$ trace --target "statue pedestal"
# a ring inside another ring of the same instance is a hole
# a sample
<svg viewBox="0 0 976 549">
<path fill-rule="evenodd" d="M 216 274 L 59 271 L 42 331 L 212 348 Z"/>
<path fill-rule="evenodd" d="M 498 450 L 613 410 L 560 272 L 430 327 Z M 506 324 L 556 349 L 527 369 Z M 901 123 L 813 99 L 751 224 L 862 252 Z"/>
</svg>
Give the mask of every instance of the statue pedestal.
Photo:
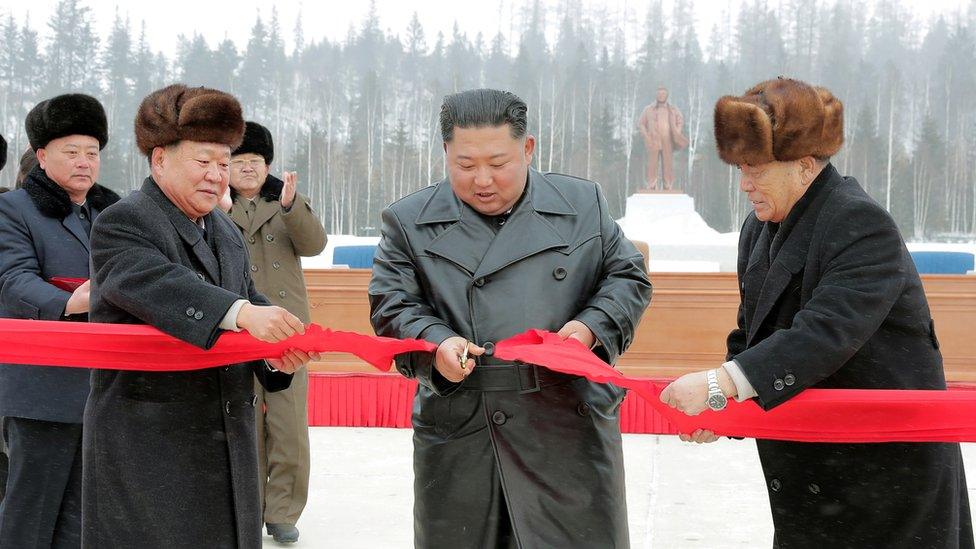
<svg viewBox="0 0 976 549">
<path fill-rule="evenodd" d="M 625 214 L 618 222 L 628 238 L 648 243 L 651 271 L 734 271 L 736 267 L 738 233 L 720 233 L 708 225 L 695 210 L 693 198 L 679 191 L 651 191 L 637 193 L 627 198 Z"/>
<path fill-rule="evenodd" d="M 621 221 L 640 223 L 646 221 L 656 222 L 669 217 L 692 215 L 700 220 L 704 227 L 710 229 L 695 211 L 693 198 L 679 191 L 644 191 L 629 196 L 626 201 L 625 216 Z"/>
</svg>

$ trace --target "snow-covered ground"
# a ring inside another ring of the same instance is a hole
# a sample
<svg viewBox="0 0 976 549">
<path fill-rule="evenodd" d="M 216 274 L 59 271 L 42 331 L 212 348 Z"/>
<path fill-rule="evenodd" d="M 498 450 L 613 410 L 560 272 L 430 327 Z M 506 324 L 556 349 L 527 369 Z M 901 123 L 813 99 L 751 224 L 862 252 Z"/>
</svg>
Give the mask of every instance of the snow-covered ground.
<svg viewBox="0 0 976 549">
<path fill-rule="evenodd" d="M 772 529 L 768 501 L 753 440 L 723 440 L 707 445 L 682 444 L 675 436 L 624 435 L 628 511 L 633 549 L 722 549 L 771 547 Z M 349 428 L 311 427 L 312 469 L 310 501 L 298 525 L 302 534 L 296 548 L 384 549 L 412 547 L 412 431 L 406 429 Z M 969 479 L 976 479 L 976 443 L 962 445 Z M 970 499 L 976 501 L 976 483 L 970 483 Z M 265 547 L 277 547 L 270 537 L 265 537 Z"/>
</svg>

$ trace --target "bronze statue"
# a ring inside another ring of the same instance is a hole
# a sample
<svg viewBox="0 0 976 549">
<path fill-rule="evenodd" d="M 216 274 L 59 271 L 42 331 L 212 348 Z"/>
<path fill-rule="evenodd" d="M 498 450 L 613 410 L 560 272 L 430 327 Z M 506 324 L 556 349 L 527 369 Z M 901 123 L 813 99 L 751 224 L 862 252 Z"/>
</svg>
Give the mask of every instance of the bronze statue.
<svg viewBox="0 0 976 549">
<path fill-rule="evenodd" d="M 661 175 L 658 167 L 660 162 L 663 167 L 663 181 L 666 190 L 672 190 L 675 179 L 673 165 L 673 154 L 675 150 L 681 150 L 688 146 L 688 139 L 682 134 L 683 118 L 679 110 L 668 102 L 668 90 L 662 86 L 657 89 L 656 103 L 648 105 L 644 108 L 639 118 L 638 127 L 643 137 L 648 155 L 648 163 L 646 183 L 649 190 L 657 190 Z"/>
</svg>

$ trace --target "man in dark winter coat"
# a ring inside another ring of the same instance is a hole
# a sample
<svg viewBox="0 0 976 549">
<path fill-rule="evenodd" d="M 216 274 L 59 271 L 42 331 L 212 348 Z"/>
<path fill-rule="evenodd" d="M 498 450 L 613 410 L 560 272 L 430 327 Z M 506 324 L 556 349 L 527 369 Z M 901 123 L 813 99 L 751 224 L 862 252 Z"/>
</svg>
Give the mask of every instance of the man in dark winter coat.
<svg viewBox="0 0 976 549">
<path fill-rule="evenodd" d="M 851 178 L 841 176 L 829 161 L 843 142 L 843 106 L 829 91 L 787 78 L 763 82 L 739 97 L 723 96 L 715 108 L 715 135 L 721 158 L 741 170 L 740 186 L 754 205 L 740 235 L 738 270 L 741 299 L 737 327 L 728 337 L 728 361 L 716 370 L 685 375 L 662 392 L 662 400 L 689 414 L 723 409 L 727 398 L 754 399 L 765 409 L 771 409 L 810 387 L 833 388 L 946 390 L 938 343 L 921 281 L 893 219 Z M 963 465 L 959 444 L 822 444 L 756 440 L 775 525 L 774 547 L 973 548 L 973 534 Z M 715 440 L 711 432 L 698 432 L 685 437 L 701 442 Z"/>
<path fill-rule="evenodd" d="M 274 144 L 270 131 L 262 125 L 247 121 L 242 144 L 231 155 L 230 187 L 233 200 L 229 215 L 244 234 L 254 271 L 255 287 L 270 298 L 271 302 L 286 309 L 307 323 L 310 319 L 308 299 L 300 257 L 318 255 L 327 243 L 325 230 L 306 197 L 297 193 L 297 173 L 283 172 L 283 181 L 268 173 L 274 156 Z M 269 534 L 280 543 L 298 542 L 299 534 L 296 524 L 307 501 L 310 470 L 307 400 L 308 372 L 304 367 L 295 372 L 290 388 L 276 392 L 266 392 L 259 383 L 255 383 L 259 469 L 259 482 L 262 490 L 263 516 Z"/>
<path fill-rule="evenodd" d="M 95 370 L 92 375 L 92 391 L 85 411 L 83 523 L 83 547 L 158 547 L 257 548 L 261 546 L 253 382 L 255 373 L 267 391 L 286 389 L 294 369 L 314 357 L 291 350 L 280 359 L 183 372 L 160 373 Z M 273 305 L 253 287 L 247 253 L 240 232 L 216 205 L 228 185 L 230 153 L 241 141 L 244 125 L 238 100 L 218 90 L 173 85 L 146 96 L 138 110 L 135 125 L 137 144 L 149 160 L 151 175 L 138 190 L 102 214 L 92 232 L 91 321 L 149 325 L 200 348 L 209 349 L 224 330 L 245 330 L 263 341 L 280 341 L 305 330 L 299 318 Z"/>
<path fill-rule="evenodd" d="M 71 292 L 54 285 L 52 278 L 89 278 L 89 238 L 92 220 L 119 197 L 113 192 L 96 184 L 100 166 L 100 151 L 108 140 L 106 115 L 100 103 L 89 95 L 69 94 L 42 101 L 29 112 L 26 121 L 27 136 L 40 163 L 26 177 L 23 188 L 0 195 L 0 317 L 45 320 L 87 321 L 89 306 L 89 286 L 87 282 Z M 85 369 L 6 365 L 0 367 L 0 416 L 4 416 L 3 431 L 9 450 L 9 474 L 7 492 L 0 507 L 0 547 L 79 547 L 81 530 L 82 415 L 89 390 L 89 371 Z"/>
<path fill-rule="evenodd" d="M 416 547 L 625 547 L 629 545 L 618 409 L 625 393 L 617 388 L 523 364 L 504 362 L 493 357 L 494 342 L 536 327 L 578 340 L 611 364 L 629 345 L 652 292 L 640 255 L 610 216 L 603 194 L 594 182 L 529 169 L 536 140 L 526 132 L 526 104 L 513 94 L 494 90 L 472 90 L 445 97 L 441 112 L 441 129 L 447 160 L 448 178 L 397 201 L 382 213 L 382 233 L 369 290 L 372 323 L 379 336 L 422 338 L 439 345 L 435 353 L 415 353 L 397 358 L 397 370 L 420 381 L 414 405 L 414 526 Z"/>
</svg>

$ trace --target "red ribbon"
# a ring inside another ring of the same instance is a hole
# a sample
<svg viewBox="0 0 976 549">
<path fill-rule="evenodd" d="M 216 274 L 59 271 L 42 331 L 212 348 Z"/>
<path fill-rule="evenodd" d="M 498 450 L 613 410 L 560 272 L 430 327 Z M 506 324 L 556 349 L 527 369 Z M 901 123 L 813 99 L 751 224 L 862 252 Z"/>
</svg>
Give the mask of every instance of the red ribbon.
<svg viewBox="0 0 976 549">
<path fill-rule="evenodd" d="M 771 411 L 764 411 L 754 402 L 730 402 L 726 410 L 690 417 L 661 403 L 658 397 L 666 384 L 660 381 L 628 377 L 613 369 L 575 340 L 564 340 L 552 333 L 534 330 L 497 342 L 494 355 L 503 360 L 524 362 L 630 389 L 642 397 L 681 432 L 690 433 L 702 427 L 720 435 L 813 442 L 976 442 L 976 391 L 964 389 L 941 391 L 901 390 L 808 389 Z M 275 344 L 261 342 L 244 333 L 225 332 L 211 350 L 205 351 L 147 326 L 0 319 L 0 363 L 25 364 L 144 371 L 186 371 L 267 358 L 279 358 L 287 349 L 298 348 L 306 351 L 351 353 L 382 371 L 389 371 L 394 355 L 413 351 L 433 351 L 436 346 L 426 341 L 393 339 L 325 329 L 313 324 L 303 334 Z"/>
</svg>

